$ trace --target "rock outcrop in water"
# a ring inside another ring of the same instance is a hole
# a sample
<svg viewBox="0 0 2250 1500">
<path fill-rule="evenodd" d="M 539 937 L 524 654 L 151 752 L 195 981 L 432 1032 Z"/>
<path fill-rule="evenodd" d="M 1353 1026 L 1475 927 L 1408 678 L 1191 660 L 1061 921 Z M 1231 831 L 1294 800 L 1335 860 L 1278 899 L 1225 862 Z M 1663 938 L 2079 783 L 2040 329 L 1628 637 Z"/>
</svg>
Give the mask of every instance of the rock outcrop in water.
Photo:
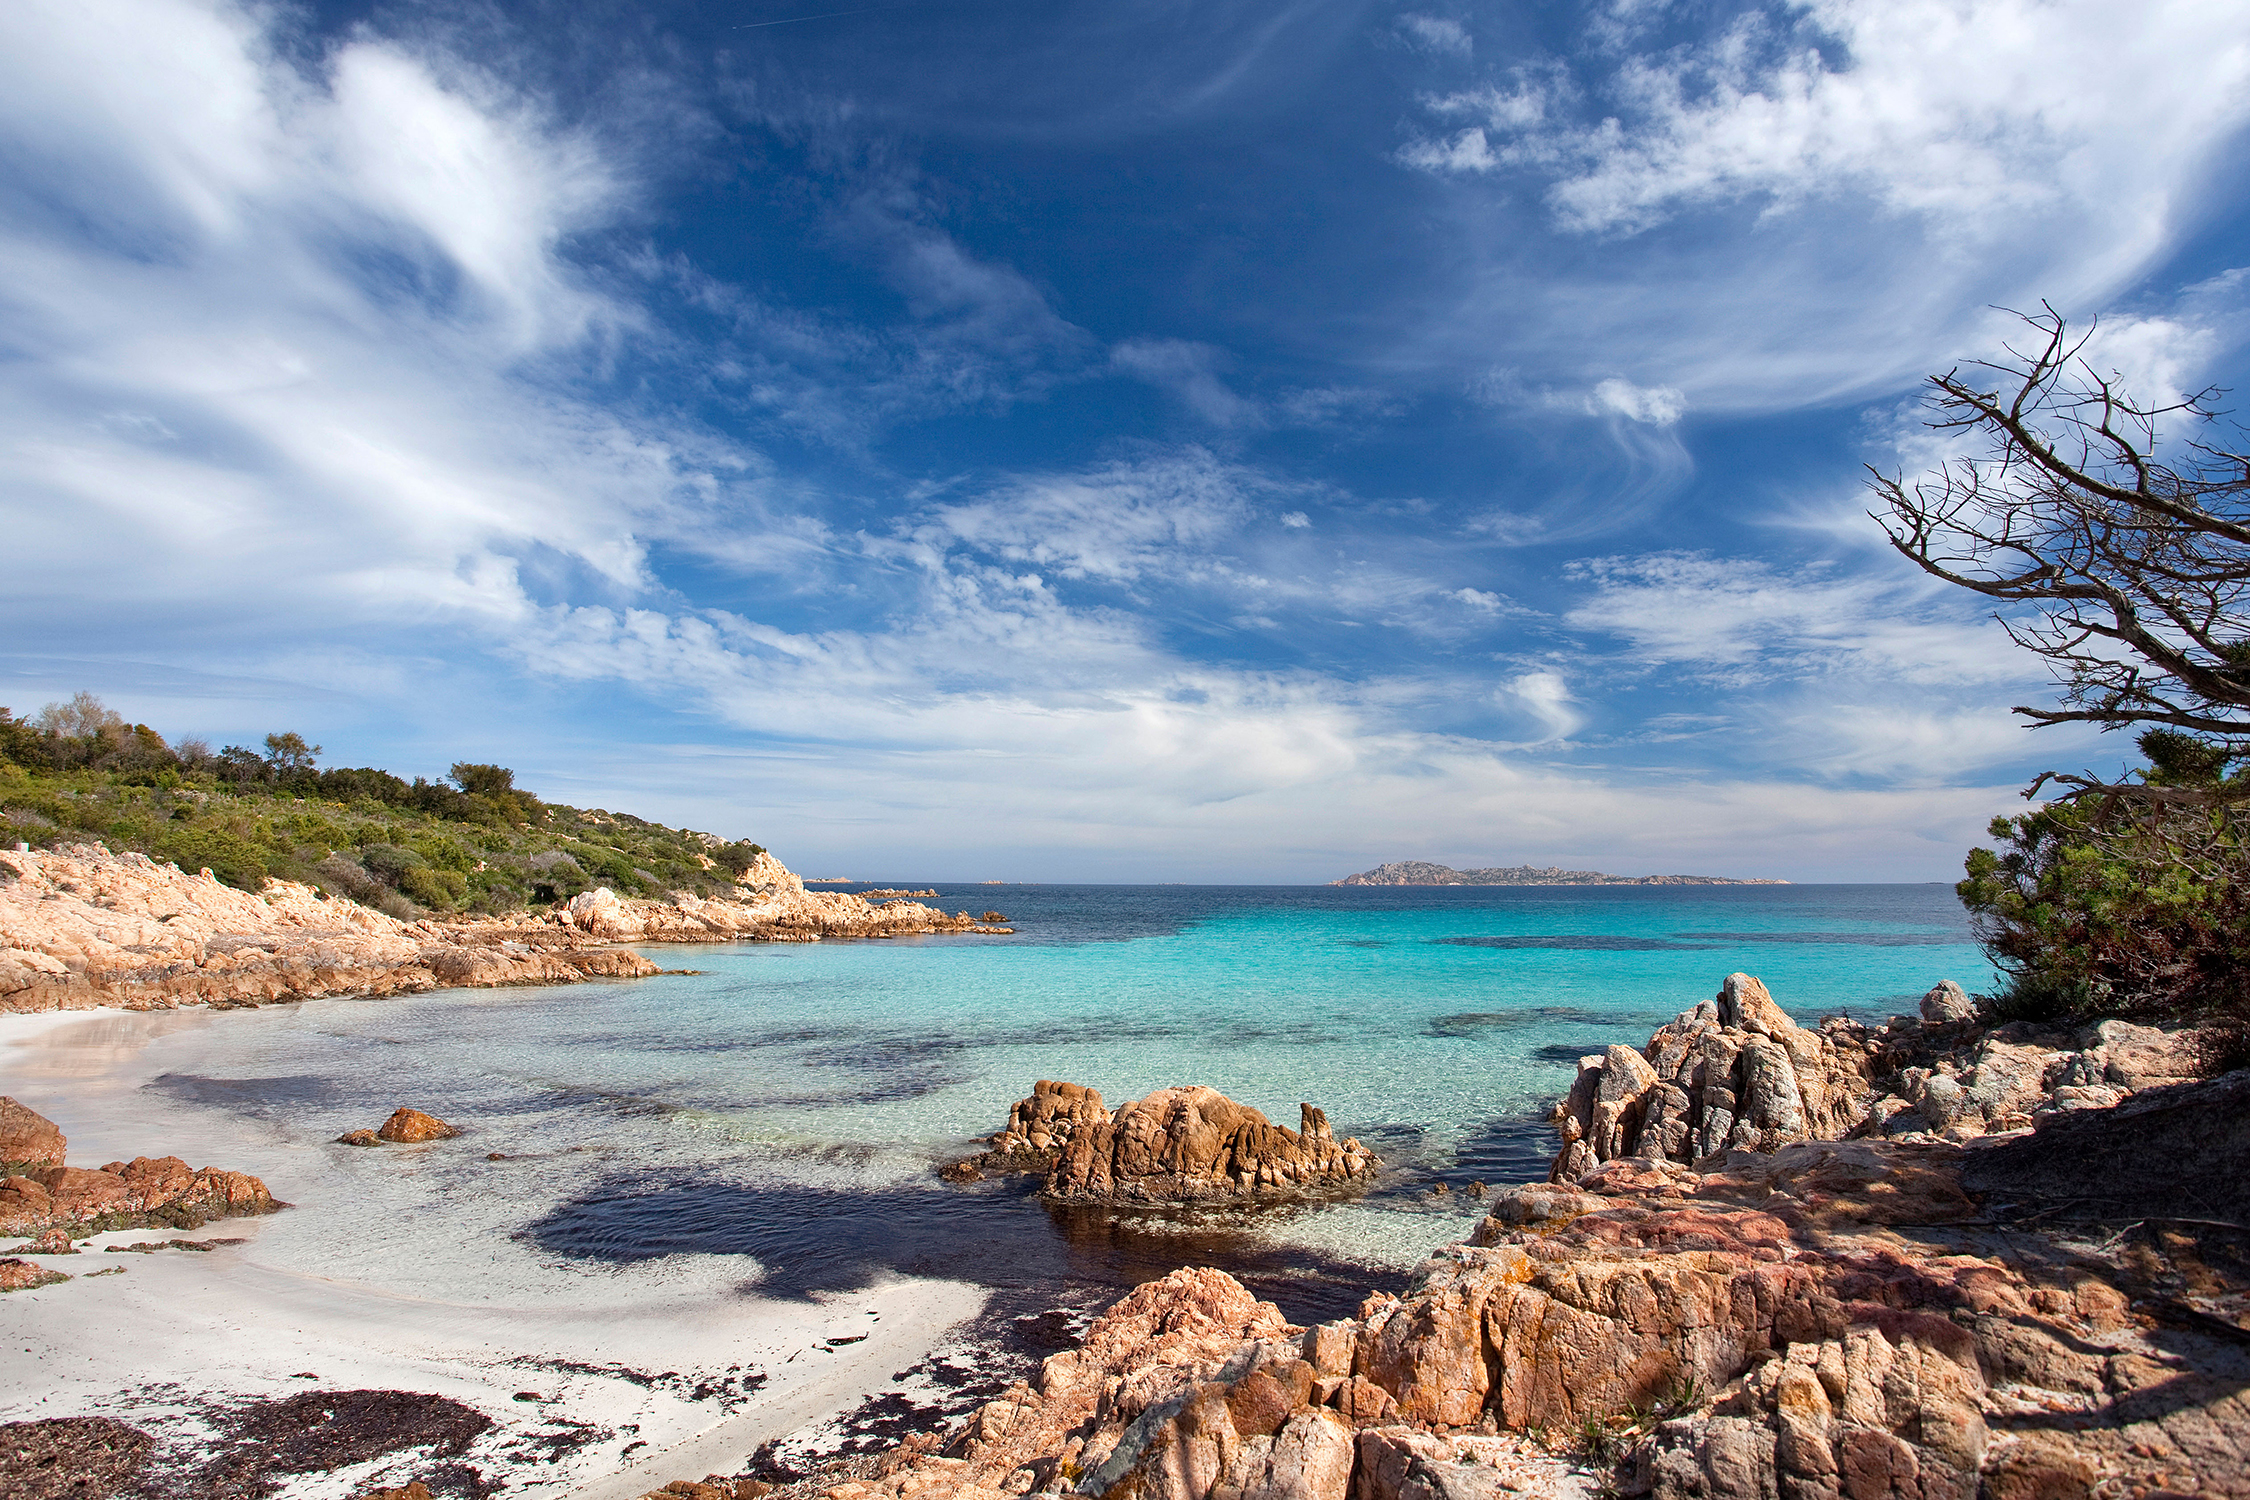
<svg viewBox="0 0 2250 1500">
<path fill-rule="evenodd" d="M 667 902 L 627 901 L 601 887 L 553 910 L 488 920 L 407 922 L 293 882 L 270 881 L 257 896 L 137 854 L 114 855 L 97 845 L 75 845 L 56 852 L 20 851 L 0 856 L 0 1011 L 253 1005 L 339 994 L 399 994 L 440 988 L 557 984 L 654 975 L 657 967 L 618 942 L 790 941 L 992 930 L 974 919 L 903 901 L 876 905 L 856 896 L 806 892 L 795 876 L 764 854 L 745 872 L 742 901 L 711 901 L 683 895 Z"/>
<path fill-rule="evenodd" d="M 1162 1089 L 1108 1112 L 1098 1091 L 1074 1083 L 1040 1080 L 1032 1095 L 1013 1106 L 1007 1126 L 991 1138 L 989 1151 L 945 1169 L 949 1181 L 973 1180 L 984 1171 L 1044 1171 L 1046 1196 L 1057 1201 L 1119 1205 L 1155 1205 L 1323 1196 L 1368 1186 L 1380 1161 L 1354 1138 L 1338 1142 L 1321 1109 L 1303 1103 L 1298 1130 L 1275 1126 L 1260 1112 L 1201 1085 Z"/>
<path fill-rule="evenodd" d="M 1568 1184 L 1607 1161 L 1630 1158 L 1687 1164 L 1730 1150 L 1770 1151 L 1790 1142 L 1872 1136 L 1961 1140 L 2025 1129 L 2048 1112 L 2114 1106 L 2140 1089 L 2196 1076 L 2198 1038 L 2112 1020 L 2079 1032 L 2015 1025 L 1982 1032 L 1975 1003 L 1949 982 L 1930 991 L 1918 1017 L 1899 1017 L 1880 1029 L 1834 1018 L 1815 1029 L 1796 1026 L 1755 977 L 1731 974 L 1715 999 L 1682 1014 L 1638 1049 L 1620 1044 L 1582 1060 L 1579 1077 L 1552 1117 L 1563 1142 L 1549 1179 Z"/>
<path fill-rule="evenodd" d="M 52 1164 L 13 1168 L 0 1179 L 0 1236 L 31 1236 L 58 1229 L 79 1236 L 108 1229 L 160 1226 L 192 1229 L 214 1218 L 267 1213 L 280 1206 L 257 1177 L 216 1168 L 192 1169 L 179 1157 L 147 1158 L 109 1163 L 97 1170 L 67 1167 L 61 1160 L 63 1136 L 50 1122 L 11 1099 L 0 1098 L 0 1120 L 27 1134 L 43 1125 L 55 1144 Z"/>
</svg>

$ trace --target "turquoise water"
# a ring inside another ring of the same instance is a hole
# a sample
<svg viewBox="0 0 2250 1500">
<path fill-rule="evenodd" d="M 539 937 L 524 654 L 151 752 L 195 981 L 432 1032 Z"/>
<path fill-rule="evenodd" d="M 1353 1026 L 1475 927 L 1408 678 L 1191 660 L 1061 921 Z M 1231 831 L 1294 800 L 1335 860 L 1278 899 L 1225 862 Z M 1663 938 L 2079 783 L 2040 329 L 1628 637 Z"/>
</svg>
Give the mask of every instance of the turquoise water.
<svg viewBox="0 0 2250 1500">
<path fill-rule="evenodd" d="M 941 887 L 948 908 L 1000 908 L 1019 926 L 1017 937 L 648 949 L 662 964 L 705 971 L 626 984 L 330 1002 L 234 1016 L 168 1041 L 157 1089 L 186 1104 L 250 1117 L 295 1140 L 323 1140 L 407 1102 L 471 1126 L 476 1144 L 539 1170 L 504 1163 L 420 1186 L 339 1156 L 405 1225 L 443 1223 L 447 1201 L 477 1202 L 460 1233 L 514 1233 L 547 1257 L 618 1262 L 687 1253 L 741 1255 L 749 1275 L 798 1292 L 896 1270 L 1118 1282 L 1192 1258 L 1268 1270 L 1404 1266 L 1468 1226 L 1477 1208 L 1431 1186 L 1540 1176 L 1552 1147 L 1538 1120 L 1586 1051 L 1630 1041 L 1715 992 L 1728 971 L 1756 973 L 1798 1020 L 1904 1011 L 1941 978 L 1987 989 L 1992 977 L 1945 886 L 1408 889 L 1403 888 Z M 1114 1104 L 1169 1083 L 1205 1083 L 1294 1126 L 1299 1101 L 1315 1102 L 1391 1164 L 1381 1186 L 1363 1202 L 1218 1226 L 1051 1214 L 1005 1183 L 965 1192 L 936 1185 L 930 1169 L 1001 1125 L 1009 1105 L 1043 1076 L 1092 1084 Z"/>
</svg>

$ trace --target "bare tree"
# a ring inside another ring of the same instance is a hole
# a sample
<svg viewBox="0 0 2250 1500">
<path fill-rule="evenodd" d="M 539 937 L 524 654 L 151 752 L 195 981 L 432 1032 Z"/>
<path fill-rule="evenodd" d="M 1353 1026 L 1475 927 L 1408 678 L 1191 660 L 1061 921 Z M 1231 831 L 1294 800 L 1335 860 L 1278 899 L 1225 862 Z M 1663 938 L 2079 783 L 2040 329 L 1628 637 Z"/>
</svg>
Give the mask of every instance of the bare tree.
<svg viewBox="0 0 2250 1500">
<path fill-rule="evenodd" d="M 1928 573 L 2006 604 L 2035 608 L 1997 616 L 2016 643 L 2047 659 L 2064 689 L 2062 708 L 2014 707 L 2035 726 L 2088 721 L 2110 730 L 2140 725 L 2198 738 L 2224 760 L 2250 754 L 2250 456 L 2212 442 L 2218 416 L 2216 388 L 2158 405 L 2138 400 L 2083 357 L 2092 328 L 2076 336 L 2050 305 L 2023 318 L 2033 336 L 2001 362 L 1978 362 L 1931 378 L 1932 428 L 1982 439 L 1982 452 L 1949 462 L 1913 483 L 1870 469 L 1881 521 L 1896 549 Z M 2088 774 L 2048 772 L 2025 795 L 2053 780 L 2073 799 L 2085 796 L 2207 806 L 2250 799 L 2250 789 L 2112 783 Z"/>
</svg>

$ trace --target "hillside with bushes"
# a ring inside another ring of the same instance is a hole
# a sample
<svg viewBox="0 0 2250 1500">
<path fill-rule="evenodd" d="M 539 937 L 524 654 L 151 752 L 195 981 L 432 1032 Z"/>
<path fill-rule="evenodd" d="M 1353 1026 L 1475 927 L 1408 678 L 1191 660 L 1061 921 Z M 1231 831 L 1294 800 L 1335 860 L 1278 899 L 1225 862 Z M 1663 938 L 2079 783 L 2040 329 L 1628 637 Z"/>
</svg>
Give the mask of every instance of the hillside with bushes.
<svg viewBox="0 0 2250 1500">
<path fill-rule="evenodd" d="M 762 850 L 760 845 L 657 824 L 626 814 L 546 802 L 516 784 L 508 767 L 456 762 L 443 780 L 407 779 L 376 768 L 321 768 L 319 748 L 291 731 L 264 736 L 262 752 L 231 744 L 217 751 L 191 738 L 171 743 L 146 724 L 130 723 L 89 693 L 22 719 L 0 707 L 0 838 L 42 846 L 99 841 L 116 852 L 137 851 L 192 871 L 205 867 L 226 884 L 256 892 L 268 878 L 288 878 L 407 917 L 424 912 L 498 913 L 561 901 L 600 884 L 630 897 L 680 891 L 706 896 L 725 895 Z"/>
</svg>

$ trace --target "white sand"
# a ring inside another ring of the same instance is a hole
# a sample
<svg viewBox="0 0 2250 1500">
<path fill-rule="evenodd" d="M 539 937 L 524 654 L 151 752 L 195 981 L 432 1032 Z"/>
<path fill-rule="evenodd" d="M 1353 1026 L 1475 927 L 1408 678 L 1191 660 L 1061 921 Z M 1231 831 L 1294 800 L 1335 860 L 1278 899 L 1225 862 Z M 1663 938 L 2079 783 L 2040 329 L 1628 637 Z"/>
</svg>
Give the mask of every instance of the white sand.
<svg viewBox="0 0 2250 1500">
<path fill-rule="evenodd" d="M 176 1417 L 198 1405 L 324 1389 L 396 1389 L 443 1394 L 481 1410 L 498 1424 L 463 1458 L 518 1492 L 623 1500 L 674 1479 L 736 1470 L 760 1442 L 849 1408 L 928 1353 L 946 1329 L 981 1310 L 983 1292 L 960 1283 L 902 1280 L 804 1302 L 742 1292 L 757 1267 L 739 1256 L 678 1255 L 626 1265 L 557 1261 L 517 1239 L 526 1200 L 518 1177 L 503 1221 L 474 1173 L 523 1165 L 454 1162 L 450 1144 L 360 1152 L 322 1145 L 219 1110 L 186 1108 L 142 1087 L 181 1047 L 210 1047 L 240 1015 L 185 1011 L 0 1017 L 0 1090 L 57 1120 L 69 1137 L 73 1165 L 163 1153 L 254 1172 L 297 1207 L 269 1218 L 219 1220 L 189 1238 L 242 1240 L 206 1253 L 103 1254 L 100 1246 L 171 1238 L 169 1231 L 114 1232 L 90 1243 L 96 1253 L 44 1261 L 77 1280 L 0 1298 L 0 1421 L 104 1412 L 175 1435 L 195 1426 Z M 419 1467 L 412 1454 L 291 1482 L 286 1500 L 344 1500 L 378 1482 L 401 1483 Z M 594 1424 L 599 1439 L 553 1462 L 524 1444 L 526 1434 L 563 1432 L 554 1418 Z M 746 1399 L 695 1398 L 695 1386 L 764 1374 Z M 580 1180 L 553 1162 L 556 1197 Z M 830 1349 L 825 1340 L 862 1336 L 866 1340 Z"/>
</svg>

